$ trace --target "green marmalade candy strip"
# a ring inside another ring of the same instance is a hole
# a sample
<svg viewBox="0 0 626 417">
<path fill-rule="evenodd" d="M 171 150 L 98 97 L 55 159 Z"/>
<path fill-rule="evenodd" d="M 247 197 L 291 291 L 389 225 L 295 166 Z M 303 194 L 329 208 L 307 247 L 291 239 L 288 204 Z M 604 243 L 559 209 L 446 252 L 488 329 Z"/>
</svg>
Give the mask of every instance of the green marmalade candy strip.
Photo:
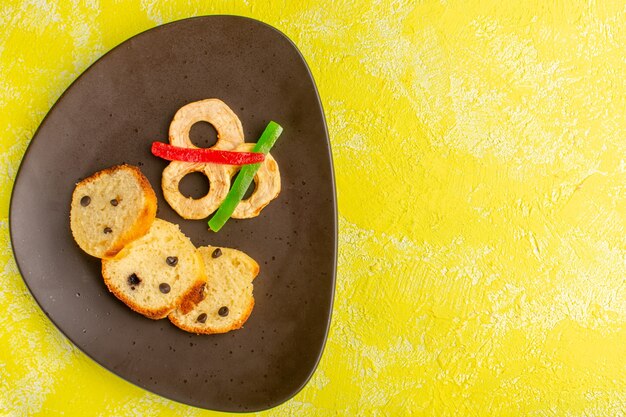
<svg viewBox="0 0 626 417">
<path fill-rule="evenodd" d="M 261 163 L 246 165 L 242 167 L 229 192 L 215 214 L 208 222 L 209 228 L 215 232 L 220 230 L 231 216 L 237 206 L 242 199 L 248 188 L 252 182 L 256 173 L 260 167 Z M 267 154 L 273 146 L 283 130 L 281 126 L 271 120 L 253 149 L 253 152 Z"/>
</svg>

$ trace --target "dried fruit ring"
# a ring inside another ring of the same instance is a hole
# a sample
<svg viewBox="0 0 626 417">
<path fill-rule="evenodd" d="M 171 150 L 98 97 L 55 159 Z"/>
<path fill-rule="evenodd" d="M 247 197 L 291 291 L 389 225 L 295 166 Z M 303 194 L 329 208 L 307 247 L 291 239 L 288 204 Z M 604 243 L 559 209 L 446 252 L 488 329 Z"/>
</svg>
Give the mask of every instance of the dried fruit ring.
<svg viewBox="0 0 626 417">
<path fill-rule="evenodd" d="M 268 153 L 264 161 L 254 177 L 255 189 L 249 198 L 241 201 L 237 206 L 231 217 L 241 219 L 256 217 L 269 202 L 277 197 L 281 190 L 281 184 L 278 166 L 273 157 Z M 251 152 L 256 143 L 245 143 L 239 145 L 235 150 L 241 152 Z"/>
<path fill-rule="evenodd" d="M 182 217 L 186 219 L 203 219 L 207 217 L 217 209 L 226 196 L 229 190 L 231 176 L 225 165 L 202 163 L 194 163 L 177 161 L 173 161 L 163 170 L 162 179 L 162 187 L 164 196 L 169 205 Z M 209 192 L 204 196 L 198 199 L 186 197 L 179 191 L 179 183 L 186 175 L 193 172 L 200 172 L 206 175 L 210 183 Z"/>
<path fill-rule="evenodd" d="M 217 133 L 217 142 L 210 149 L 232 150 L 240 144 L 244 142 L 243 128 L 239 119 L 236 115 L 225 103 L 218 99 L 208 99 L 190 103 L 184 106 L 177 111 L 170 125 L 169 132 L 169 140 L 171 145 L 188 148 L 198 148 L 190 141 L 189 134 L 191 128 L 195 123 L 203 121 L 210 123 L 215 129 Z"/>
</svg>

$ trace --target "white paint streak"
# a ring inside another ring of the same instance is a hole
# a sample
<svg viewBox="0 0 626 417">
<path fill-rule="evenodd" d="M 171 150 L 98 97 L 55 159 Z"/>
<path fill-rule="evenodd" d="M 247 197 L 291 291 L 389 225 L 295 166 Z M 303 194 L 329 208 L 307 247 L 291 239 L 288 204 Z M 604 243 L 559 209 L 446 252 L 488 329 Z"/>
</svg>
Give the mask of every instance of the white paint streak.
<svg viewBox="0 0 626 417">
<path fill-rule="evenodd" d="M 159 2 L 155 0 L 141 0 L 141 7 L 146 13 L 149 19 L 157 25 L 162 25 L 165 21 L 164 16 L 158 11 Z"/>
<path fill-rule="evenodd" d="M 8 242 L 2 249 L 2 259 L 9 259 L 7 263 L 1 266 L 5 280 L 0 290 L 0 302 L 12 314 L 0 316 L 0 335 L 5 340 L 15 339 L 30 347 L 30 355 L 18 357 L 17 371 L 9 372 L 5 366 L 0 369 L 4 381 L 11 381 L 10 389 L 0 389 L 0 404 L 7 404 L 10 415 L 31 415 L 41 410 L 42 405 L 53 386 L 56 373 L 62 370 L 71 360 L 73 347 L 48 321 L 36 306 L 17 271 L 17 267 L 10 253 L 7 221 L 3 219 L 0 223 L 0 242 Z M 33 322 L 45 322 L 44 330 L 33 331 Z M 45 351 L 41 346 L 46 346 Z"/>
</svg>

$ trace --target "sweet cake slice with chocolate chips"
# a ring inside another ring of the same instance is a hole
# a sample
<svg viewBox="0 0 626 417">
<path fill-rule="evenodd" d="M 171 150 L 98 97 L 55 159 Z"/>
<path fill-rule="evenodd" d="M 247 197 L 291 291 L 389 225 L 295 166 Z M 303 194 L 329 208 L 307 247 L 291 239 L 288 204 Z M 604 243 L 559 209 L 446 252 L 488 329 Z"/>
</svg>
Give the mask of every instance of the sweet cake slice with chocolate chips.
<svg viewBox="0 0 626 417">
<path fill-rule="evenodd" d="M 119 165 L 98 172 L 78 183 L 73 192 L 70 214 L 70 227 L 74 238 L 80 248 L 90 255 L 100 258 L 109 258 L 114 256 L 127 244 L 148 232 L 156 216 L 157 200 L 154 192 L 149 182 L 137 167 L 126 165 Z"/>
<path fill-rule="evenodd" d="M 241 328 L 249 316 L 254 306 L 253 289 L 253 281 L 259 272 L 259 266 L 254 260 L 244 253 L 234 249 L 205 246 L 198 249 L 204 263 L 207 280 L 204 299 L 198 303 L 190 310 L 180 308 L 171 313 L 168 317 L 173 324 L 182 329 L 193 333 L 204 334 L 222 333 Z"/>
<path fill-rule="evenodd" d="M 252 282 L 259 272 L 259 265 L 243 252 L 233 249 L 207 246 L 197 249 L 175 224 L 156 218 L 157 201 L 154 191 L 139 169 L 128 165 L 119 165 L 96 173 L 77 184 L 72 197 L 70 220 L 71 231 L 78 245 L 89 254 L 102 259 L 102 275 L 109 290 L 133 310 L 151 319 L 169 318 L 175 325 L 187 331 L 207 334 L 222 333 L 241 328 L 253 309 L 254 303 Z"/>
<path fill-rule="evenodd" d="M 114 258 L 102 260 L 102 275 L 107 286 L 112 293 L 136 312 L 153 319 L 161 319 L 177 308 L 187 313 L 204 297 L 206 281 L 203 262 L 200 254 L 192 243 L 180 230 L 178 226 L 160 219 L 155 219 L 148 233 L 126 245 Z"/>
</svg>

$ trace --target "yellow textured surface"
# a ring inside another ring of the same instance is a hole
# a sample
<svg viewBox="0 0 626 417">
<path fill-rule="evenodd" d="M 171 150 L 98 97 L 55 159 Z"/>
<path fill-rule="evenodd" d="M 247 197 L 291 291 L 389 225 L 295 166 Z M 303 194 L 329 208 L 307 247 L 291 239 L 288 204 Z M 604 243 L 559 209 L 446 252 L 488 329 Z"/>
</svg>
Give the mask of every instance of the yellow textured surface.
<svg viewBox="0 0 626 417">
<path fill-rule="evenodd" d="M 0 415 L 205 416 L 218 414 L 181 405 L 146 392 L 102 369 L 69 343 L 38 309 L 17 272 L 9 245 L 7 216 L 11 186 L 28 141 L 55 100 L 84 69 L 114 46 L 144 29 L 192 15 L 222 13 L 250 16 L 274 25 L 294 40 L 311 66 L 327 115 L 335 159 L 340 215 L 340 250 L 335 311 L 326 351 L 314 378 L 301 393 L 267 415 L 437 415 L 623 416 L 626 409 L 626 12 L 623 1 L 387 1 L 361 2 L 277 1 L 63 1 L 2 1 L 0 16 Z"/>
</svg>

